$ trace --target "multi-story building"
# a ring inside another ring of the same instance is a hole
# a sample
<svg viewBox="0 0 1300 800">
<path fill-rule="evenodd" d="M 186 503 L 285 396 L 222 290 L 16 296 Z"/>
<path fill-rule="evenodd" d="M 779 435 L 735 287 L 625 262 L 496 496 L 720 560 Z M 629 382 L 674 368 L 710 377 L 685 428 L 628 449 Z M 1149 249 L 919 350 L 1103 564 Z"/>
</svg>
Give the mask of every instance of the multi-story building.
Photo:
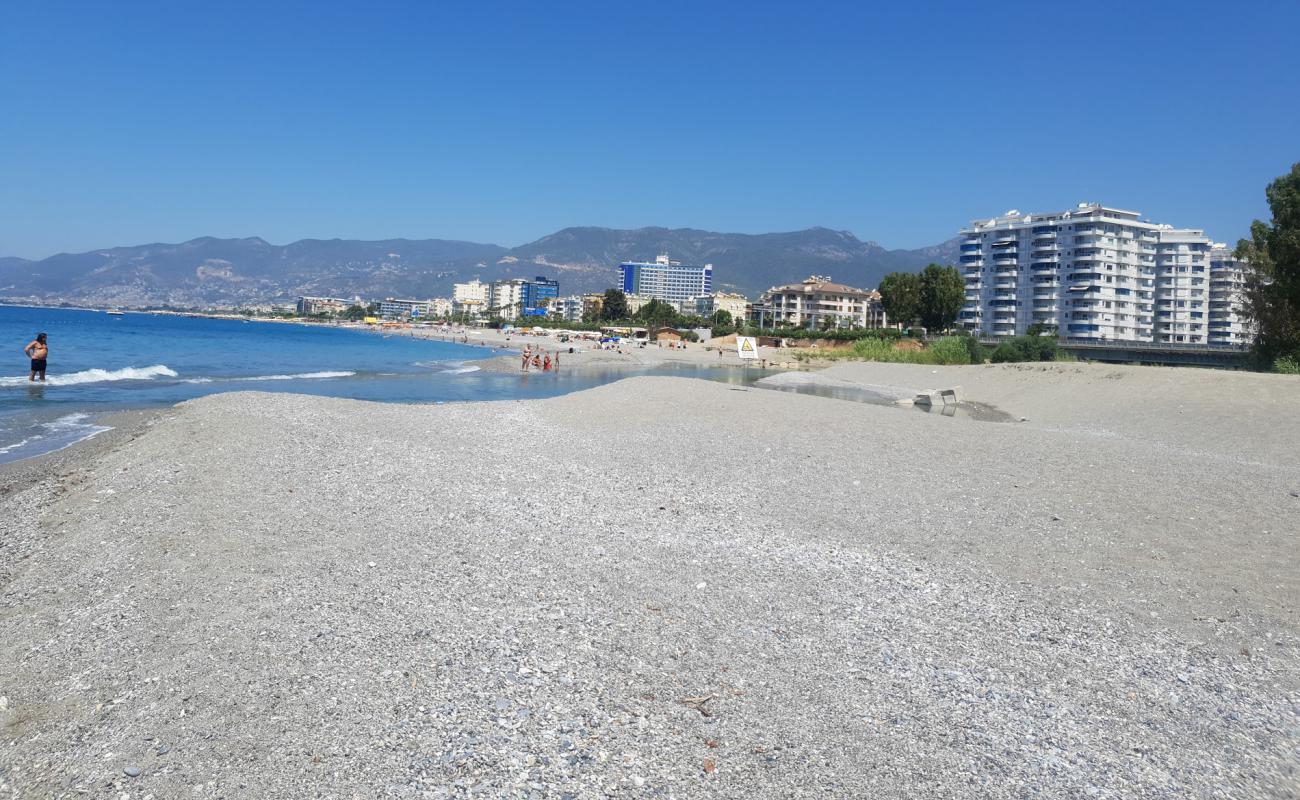
<svg viewBox="0 0 1300 800">
<path fill-rule="evenodd" d="M 489 284 L 477 279 L 466 282 L 453 284 L 452 313 L 458 315 L 478 315 L 485 311 L 489 304 L 491 288 Z"/>
<path fill-rule="evenodd" d="M 659 300 L 680 303 L 694 297 L 711 293 L 713 268 L 711 264 L 701 266 L 685 265 L 679 262 L 670 260 L 666 254 L 661 254 L 652 262 L 627 262 L 620 264 L 621 288 L 626 295 L 637 295 Z"/>
<path fill-rule="evenodd" d="M 379 303 L 379 313 L 381 317 L 394 318 L 426 317 L 432 314 L 434 300 L 422 300 L 387 298 Z"/>
<path fill-rule="evenodd" d="M 830 276 L 811 276 L 800 283 L 771 288 L 763 295 L 760 303 L 752 307 L 751 316 L 757 324 L 814 328 L 829 328 L 856 327 L 873 328 L 887 326 L 887 321 L 878 292 L 860 289 L 832 282 Z"/>
<path fill-rule="evenodd" d="M 298 314 L 306 315 L 325 314 L 334 314 L 341 313 L 354 304 L 359 304 L 361 300 L 347 300 L 339 298 L 302 296 L 298 298 L 295 308 Z"/>
<path fill-rule="evenodd" d="M 452 315 L 454 305 L 452 300 L 448 298 L 433 298 L 429 303 L 429 315 L 435 318 L 444 318 Z"/>
<path fill-rule="evenodd" d="M 585 304 L 585 298 L 579 294 L 563 297 L 556 297 L 548 306 L 548 314 L 551 318 L 567 321 L 579 321 L 583 319 Z"/>
<path fill-rule="evenodd" d="M 1092 204 L 1081 204 L 1073 210 L 1043 214 L 1022 214 L 1014 210 L 999 217 L 975 221 L 961 232 L 961 269 L 966 282 L 966 303 L 959 317 L 964 328 L 987 335 L 1022 335 L 1034 324 L 1054 329 L 1061 335 L 1084 338 L 1161 342 L 1204 343 L 1208 342 L 1209 254 L 1211 243 L 1202 230 L 1180 229 L 1141 220 L 1139 213 Z"/>
<path fill-rule="evenodd" d="M 1208 339 L 1210 344 L 1250 345 L 1253 340 L 1255 331 L 1245 316 L 1244 294 L 1246 279 L 1246 265 L 1238 260 L 1232 250 L 1222 243 L 1214 243 L 1210 249 Z"/>
<path fill-rule="evenodd" d="M 694 298 L 694 307 L 690 312 L 700 317 L 709 318 L 719 311 L 727 311 L 735 322 L 743 322 L 746 318 L 749 302 L 745 296 L 739 294 L 719 292 Z"/>
<path fill-rule="evenodd" d="M 491 282 L 488 305 L 491 312 L 501 317 L 514 318 L 524 316 L 544 316 L 547 312 L 545 307 L 559 295 L 557 281 L 548 279 L 543 276 L 538 276 L 531 280 L 515 279 Z"/>
<path fill-rule="evenodd" d="M 486 305 L 489 299 L 490 285 L 478 279 L 467 282 L 453 284 L 453 301 L 457 303 L 481 304 Z"/>
</svg>

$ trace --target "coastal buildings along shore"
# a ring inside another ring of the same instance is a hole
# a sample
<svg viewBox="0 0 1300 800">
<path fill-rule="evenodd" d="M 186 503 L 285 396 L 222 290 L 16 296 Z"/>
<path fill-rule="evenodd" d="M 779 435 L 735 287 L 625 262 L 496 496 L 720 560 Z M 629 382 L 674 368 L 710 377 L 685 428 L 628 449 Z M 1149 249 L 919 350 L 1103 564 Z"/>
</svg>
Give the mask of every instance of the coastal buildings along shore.
<svg viewBox="0 0 1300 800">
<path fill-rule="evenodd" d="M 1034 325 L 1056 330 L 1060 335 L 1078 338 L 1196 344 L 1246 344 L 1251 336 L 1240 314 L 1244 268 L 1224 245 L 1212 242 L 1201 229 L 1177 228 L 1140 219 L 1139 213 L 1084 202 L 1073 210 L 1027 215 L 1014 210 L 998 217 L 975 221 L 960 233 L 960 267 L 966 282 L 966 304 L 959 317 L 960 325 L 976 333 L 997 336 L 1023 335 Z"/>
</svg>

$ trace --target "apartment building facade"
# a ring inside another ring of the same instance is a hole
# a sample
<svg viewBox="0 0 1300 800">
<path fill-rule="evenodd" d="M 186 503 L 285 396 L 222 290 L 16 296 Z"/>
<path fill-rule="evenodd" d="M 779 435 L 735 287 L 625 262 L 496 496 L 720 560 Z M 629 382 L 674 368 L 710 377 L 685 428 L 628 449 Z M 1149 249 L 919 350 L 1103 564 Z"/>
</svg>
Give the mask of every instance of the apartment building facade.
<svg viewBox="0 0 1300 800">
<path fill-rule="evenodd" d="M 1062 336 L 1096 339 L 1199 344 L 1210 343 L 1209 313 L 1211 308 L 1210 254 L 1213 244 L 1202 230 L 1178 228 L 1142 220 L 1139 213 L 1093 204 L 1081 204 L 1072 210 L 1044 214 L 1022 214 L 1014 210 L 999 217 L 975 221 L 960 233 L 960 268 L 966 283 L 966 303 L 958 320 L 966 329 L 985 335 L 1022 335 L 1033 325 L 1051 326 Z M 1232 305 L 1228 291 L 1220 299 Z"/>
<path fill-rule="evenodd" d="M 1245 316 L 1245 290 L 1247 265 L 1236 258 L 1233 249 L 1222 243 L 1216 243 L 1210 249 L 1210 296 L 1208 334 L 1209 343 L 1244 346 L 1253 344 L 1255 330 Z"/>
<path fill-rule="evenodd" d="M 547 313 L 546 307 L 559 296 L 558 281 L 548 279 L 542 275 L 531 279 L 514 279 L 491 282 L 488 304 L 490 311 L 500 317 L 513 318 L 524 316 L 543 316 Z"/>
<path fill-rule="evenodd" d="M 694 298 L 694 307 L 689 312 L 704 318 L 710 318 L 719 311 L 727 311 L 735 322 L 743 322 L 747 317 L 749 302 L 745 296 L 739 294 L 720 292 Z"/>
<path fill-rule="evenodd" d="M 829 276 L 812 276 L 799 283 L 770 288 L 762 297 L 761 302 L 751 309 L 751 319 L 759 325 L 787 326 L 813 328 L 831 328 L 854 327 L 873 328 L 886 327 L 887 320 L 878 292 L 834 283 Z"/>
<path fill-rule="evenodd" d="M 625 262 L 619 265 L 621 276 L 620 288 L 627 295 L 634 295 L 679 304 L 692 298 L 712 292 L 713 267 L 710 263 L 702 266 L 688 265 L 672 260 L 665 254 L 661 254 L 652 262 Z"/>
<path fill-rule="evenodd" d="M 354 304 L 360 304 L 360 299 L 348 300 L 340 298 L 303 296 L 297 299 L 295 308 L 298 314 L 306 315 L 325 314 L 339 314 Z"/>
<path fill-rule="evenodd" d="M 437 301 L 431 299 L 427 300 L 387 298 L 379 303 L 379 316 L 386 318 L 398 318 L 427 317 L 434 316 L 434 308 Z"/>
</svg>

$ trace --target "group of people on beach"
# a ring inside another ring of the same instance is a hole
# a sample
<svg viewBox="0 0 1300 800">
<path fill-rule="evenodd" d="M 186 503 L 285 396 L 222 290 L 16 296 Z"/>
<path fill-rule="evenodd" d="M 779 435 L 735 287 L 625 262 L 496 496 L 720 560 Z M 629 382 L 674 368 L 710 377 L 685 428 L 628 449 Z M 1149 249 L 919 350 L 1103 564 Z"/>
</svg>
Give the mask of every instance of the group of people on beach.
<svg viewBox="0 0 1300 800">
<path fill-rule="evenodd" d="M 521 369 L 525 372 L 529 371 L 530 367 L 546 371 L 559 368 L 560 352 L 556 352 L 553 358 L 551 353 L 544 353 L 540 348 L 534 352 L 532 345 L 528 343 L 521 354 Z"/>
</svg>

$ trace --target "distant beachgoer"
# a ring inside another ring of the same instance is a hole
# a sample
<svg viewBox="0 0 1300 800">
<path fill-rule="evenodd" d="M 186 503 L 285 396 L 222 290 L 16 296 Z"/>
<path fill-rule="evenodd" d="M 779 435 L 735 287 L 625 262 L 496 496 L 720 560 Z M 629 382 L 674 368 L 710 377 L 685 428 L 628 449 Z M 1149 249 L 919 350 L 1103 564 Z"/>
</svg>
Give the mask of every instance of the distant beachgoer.
<svg viewBox="0 0 1300 800">
<path fill-rule="evenodd" d="M 43 382 L 46 380 L 47 358 L 48 354 L 47 335 L 42 332 L 36 335 L 35 339 L 24 347 L 24 352 L 30 359 L 30 370 L 29 381 L 35 382 L 39 373 L 39 381 Z"/>
<path fill-rule="evenodd" d="M 522 362 L 521 366 L 522 370 L 526 372 L 529 366 L 530 357 L 528 352 L 524 352 L 522 356 Z"/>
<path fill-rule="evenodd" d="M 535 354 L 532 359 L 532 365 L 535 367 L 541 367 L 541 361 L 540 356 Z"/>
<path fill-rule="evenodd" d="M 548 353 L 544 358 L 543 365 L 543 370 L 547 371 L 551 370 L 552 366 L 552 361 L 551 357 Z"/>
</svg>

